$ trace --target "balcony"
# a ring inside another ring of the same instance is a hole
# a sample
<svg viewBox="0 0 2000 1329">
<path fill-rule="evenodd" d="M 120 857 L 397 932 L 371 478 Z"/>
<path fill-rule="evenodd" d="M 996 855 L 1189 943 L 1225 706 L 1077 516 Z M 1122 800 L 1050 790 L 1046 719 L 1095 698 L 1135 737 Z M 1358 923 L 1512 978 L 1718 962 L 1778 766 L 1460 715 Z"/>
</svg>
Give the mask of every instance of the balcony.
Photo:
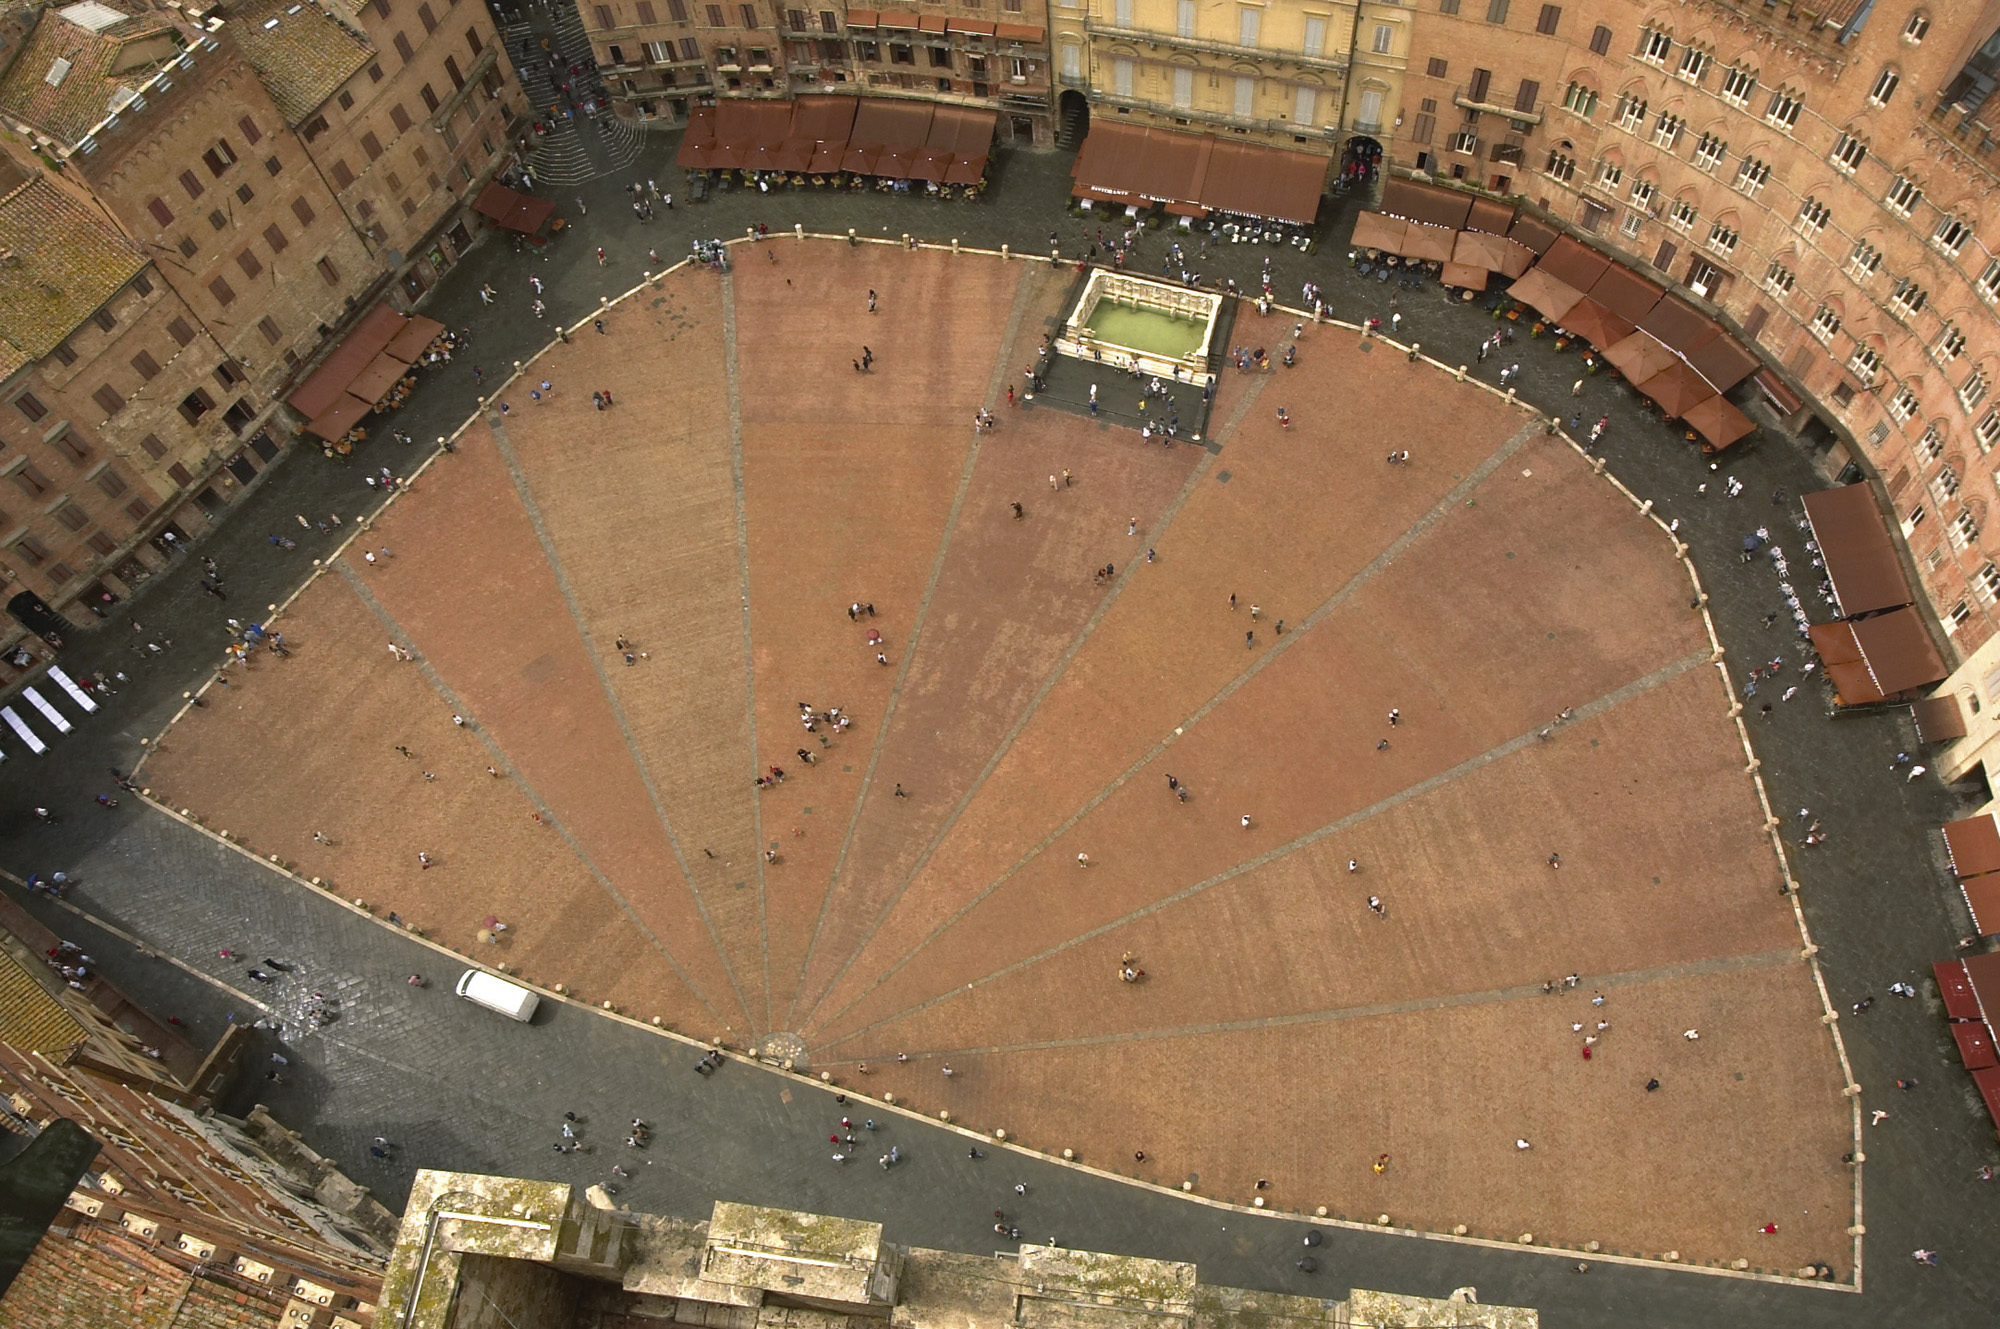
<svg viewBox="0 0 2000 1329">
<path fill-rule="evenodd" d="M 1100 90 L 1092 97 L 1093 113 L 1101 106 L 1138 110 L 1179 120 L 1254 132 L 1330 141 L 1338 140 L 1346 132 L 1338 127 L 1305 125 L 1282 119 L 1242 117 L 1229 113 L 1190 107 L 1180 107 L 1151 100 L 1105 93 Z"/>
<path fill-rule="evenodd" d="M 1511 106 L 1489 102 L 1472 97 L 1468 88 L 1462 87 L 1454 91 L 1452 102 L 1463 109 L 1494 115 L 1527 126 L 1539 125 L 1544 117 L 1543 111 L 1521 111 Z"/>
<path fill-rule="evenodd" d="M 1106 40 L 1120 40 L 1237 58 L 1245 58 L 1320 70 L 1345 71 L 1349 63 L 1347 59 L 1191 37 L 1156 30 L 1107 24 L 1094 16 L 1086 15 L 1084 21 L 1085 32 Z"/>
</svg>

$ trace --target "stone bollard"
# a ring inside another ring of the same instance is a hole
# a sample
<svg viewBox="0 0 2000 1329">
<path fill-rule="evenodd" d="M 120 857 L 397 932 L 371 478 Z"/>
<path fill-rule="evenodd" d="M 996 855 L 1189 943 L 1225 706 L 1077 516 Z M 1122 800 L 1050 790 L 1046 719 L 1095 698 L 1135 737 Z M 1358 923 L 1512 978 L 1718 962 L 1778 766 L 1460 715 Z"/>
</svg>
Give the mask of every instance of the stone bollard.
<svg viewBox="0 0 2000 1329">
<path fill-rule="evenodd" d="M 1252 1198 L 1252 1207 L 1260 1209 L 1264 1208 L 1266 1203 L 1264 1197 L 1257 1196 Z"/>
<path fill-rule="evenodd" d="M 951 241 L 951 252 L 956 256 L 960 251 L 960 241 L 957 237 L 953 237 Z"/>
<path fill-rule="evenodd" d="M 1585 1243 L 1585 1250 L 1590 1253 L 1598 1253 L 1601 1249 L 1601 1244 L 1597 1241 L 1593 1240 Z"/>
<path fill-rule="evenodd" d="M 655 1027 L 661 1027 L 663 1022 L 661 1017 L 656 1015 L 657 1016 L 652 1017 L 650 1023 Z"/>
<path fill-rule="evenodd" d="M 849 227 L 847 233 L 847 238 L 850 248 L 858 246 L 858 239 L 855 228 Z"/>
<path fill-rule="evenodd" d="M 888 1104 L 893 1105 L 897 1101 L 893 1093 L 884 1093 L 883 1097 L 883 1101 Z"/>
<path fill-rule="evenodd" d="M 1462 384 L 1466 378 L 1468 370 L 1468 366 L 1461 364 L 1455 372 L 1455 379 Z"/>
<path fill-rule="evenodd" d="M 1053 266 L 1060 264 L 1060 254 L 1058 248 L 1052 248 L 1050 252 L 1050 261 Z"/>
<path fill-rule="evenodd" d="M 1505 398 L 1507 402 L 1512 403 L 1516 400 L 1517 396 L 1516 389 L 1510 385 L 1507 390 Z"/>
<path fill-rule="evenodd" d="M 1857 1084 L 1850 1083 L 1843 1089 L 1842 1093 L 1843 1097 L 1852 1098 L 1857 1097 L 1862 1093 L 1862 1088 Z"/>
<path fill-rule="evenodd" d="M 609 1000 L 601 1001 L 601 1009 L 608 1011 L 611 1011 L 615 1009 L 613 1005 Z"/>
<path fill-rule="evenodd" d="M 803 224 L 796 221 L 794 225 L 795 238 L 802 241 L 804 237 Z"/>
<path fill-rule="evenodd" d="M 1761 768 L 1761 764 L 1760 760 L 1753 758 L 1745 767 L 1745 774 L 1753 774 Z"/>
<path fill-rule="evenodd" d="M 819 1073 L 819 1078 L 822 1083 L 831 1083 L 831 1077 L 830 1072 L 823 1071 Z"/>
<path fill-rule="evenodd" d="M 1533 1245 L 1535 1240 L 1534 1235 L 1530 1232 L 1523 1232 L 1518 1239 L 1519 1244 L 1526 1245 Z"/>
<path fill-rule="evenodd" d="M 1746 1270 L 1750 1267 L 1749 1260 L 1740 1258 L 1731 1263 L 1730 1268 L 1737 1271 L 1742 1271 Z"/>
<path fill-rule="evenodd" d="M 1850 1226 L 1845 1230 L 1847 1235 L 1856 1236 L 1866 1235 L 1866 1229 L 1864 1225 L 1855 1224 Z"/>
<path fill-rule="evenodd" d="M 1664 1253 L 1662 1259 L 1668 1262 L 1680 1262 L 1680 1253 L 1676 1250 L 1671 1250 Z"/>
<path fill-rule="evenodd" d="M 1801 959 L 1809 959 L 1818 954 L 1820 950 L 1816 944 L 1809 944 L 1801 949 Z"/>
<path fill-rule="evenodd" d="M 952 1120 L 949 1110 L 940 1110 L 938 1116 L 941 1121 L 948 1123 Z"/>
<path fill-rule="evenodd" d="M 1676 540 L 1674 544 L 1674 552 L 1677 557 L 1685 557 L 1689 550 L 1689 546 L 1682 542 Z"/>
<path fill-rule="evenodd" d="M 1193 1181 L 1184 1181 L 1180 1187 L 1183 1192 L 1192 1192 L 1193 1188 Z"/>
<path fill-rule="evenodd" d="M 1743 711 L 1742 705 L 1738 702 L 1732 702 L 1727 712 L 1728 717 L 1734 718 L 1741 715 Z"/>
<path fill-rule="evenodd" d="M 1409 347 L 1407 353 L 1407 358 L 1410 363 L 1414 363 L 1418 360 L 1421 348 L 1421 343 L 1412 343 Z"/>
<path fill-rule="evenodd" d="M 1821 1023 L 1825 1025 L 1832 1025 L 1838 1022 L 1839 1017 L 1836 1011 L 1828 1011 L 1821 1016 Z"/>
<path fill-rule="evenodd" d="M 908 233 L 903 233 L 901 239 L 904 246 L 907 249 L 912 247 L 912 236 Z"/>
<path fill-rule="evenodd" d="M 1065 1147 L 1061 1152 L 1061 1156 L 1067 1161 L 1074 1161 L 1075 1157 L 1074 1149 Z"/>
<path fill-rule="evenodd" d="M 1461 1223 L 1454 1226 L 1452 1230 L 1453 1235 L 1462 1236 L 1467 1235 L 1469 1229 L 1466 1225 Z"/>
<path fill-rule="evenodd" d="M 995 1139 L 1004 1142 L 1008 1137 L 1007 1131 L 1003 1128 L 996 1128 L 992 1133 Z"/>
<path fill-rule="evenodd" d="M 1324 1218 L 1328 1216 L 1328 1209 L 1325 1205 L 1316 1206 L 1315 1213 L 1316 1217 Z"/>
<path fill-rule="evenodd" d="M 1390 1224 L 1390 1217 L 1387 1213 L 1376 1216 L 1375 1225 L 1385 1227 Z"/>
<path fill-rule="evenodd" d="M 1011 257 L 1010 248 L 1009 244 L 1003 243 L 1001 250 L 1001 256 L 1004 262 Z"/>
<path fill-rule="evenodd" d="M 565 994 L 567 990 L 566 985 L 558 983 L 551 989 L 558 994 Z"/>
</svg>

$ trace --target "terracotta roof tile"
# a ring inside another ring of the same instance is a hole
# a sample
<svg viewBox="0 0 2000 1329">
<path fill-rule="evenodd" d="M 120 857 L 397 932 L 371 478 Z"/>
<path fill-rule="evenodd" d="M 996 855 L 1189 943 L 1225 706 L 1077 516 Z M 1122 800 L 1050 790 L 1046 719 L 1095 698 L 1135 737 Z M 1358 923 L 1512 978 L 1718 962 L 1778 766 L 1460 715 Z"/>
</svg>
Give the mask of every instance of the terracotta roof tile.
<svg viewBox="0 0 2000 1329">
<path fill-rule="evenodd" d="M 299 125 L 321 106 L 341 85 L 374 57 L 373 48 L 317 5 L 290 0 L 251 0 L 230 10 L 227 30 L 256 70 L 288 124 Z"/>
<path fill-rule="evenodd" d="M 29 360 L 45 356 L 149 263 L 143 253 L 103 218 L 39 174 L 0 200 L 0 343 Z"/>
<path fill-rule="evenodd" d="M 23 1051 L 53 1053 L 67 1050 L 86 1039 L 87 1031 L 10 953 L 0 949 L 0 1039 Z"/>
<path fill-rule="evenodd" d="M 0 110 L 71 146 L 113 111 L 114 100 L 136 92 L 165 60 L 177 56 L 174 25 L 156 17 L 134 16 L 94 32 L 51 10 L 44 11 L 0 85 Z"/>
</svg>

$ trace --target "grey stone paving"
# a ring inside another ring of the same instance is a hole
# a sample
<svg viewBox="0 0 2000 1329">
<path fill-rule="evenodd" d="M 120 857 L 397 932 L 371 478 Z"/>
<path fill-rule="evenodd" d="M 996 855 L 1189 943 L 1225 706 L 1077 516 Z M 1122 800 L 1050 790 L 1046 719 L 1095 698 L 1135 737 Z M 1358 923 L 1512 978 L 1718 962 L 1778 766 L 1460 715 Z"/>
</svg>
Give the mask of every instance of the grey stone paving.
<svg viewBox="0 0 2000 1329">
<path fill-rule="evenodd" d="M 1997 1160 L 1992 1129 L 1946 1038 L 1927 972 L 1969 925 L 1939 866 L 1932 831 L 1980 793 L 1903 780 L 1890 763 L 1915 737 L 1903 713 L 1829 719 L 1810 690 L 1752 727 L 1776 807 L 1824 817 L 1832 842 L 1796 858 L 1804 905 L 1837 1006 L 1877 993 L 1872 1011 L 1842 1023 L 1866 1103 L 1894 1113 L 1866 1142 L 1867 1293 L 1859 1295 L 1602 1262 L 1580 1275 L 1561 1257 L 1365 1232 L 1332 1231 L 1319 1275 L 1293 1269 L 1294 1221 L 1221 1211 L 992 1149 L 973 1161 L 959 1135 L 899 1119 L 881 1130 L 910 1160 L 895 1170 L 831 1163 L 825 1135 L 842 1111 L 812 1085 L 733 1063 L 709 1081 L 693 1075 L 685 1047 L 583 1011 L 558 1006 L 524 1029 L 452 998 L 456 969 L 417 942 L 298 887 L 133 800 L 107 814 L 90 803 L 217 661 L 225 618 L 282 599 L 333 541 L 297 527 L 293 514 L 354 516 L 375 501 L 360 468 L 408 469 L 416 457 L 382 428 L 350 465 L 296 454 L 264 474 L 228 523 L 199 546 L 228 574 L 227 605 L 200 596 L 191 567 L 175 567 L 64 654 L 72 670 L 125 669 L 131 682 L 44 759 L 0 766 L 0 864 L 18 875 L 63 868 L 80 878 L 71 900 L 151 948 L 145 953 L 38 896 L 28 907 L 94 953 L 111 979 L 204 1042 L 266 1006 L 284 1023 L 285 1084 L 248 1075 L 231 1110 L 258 1098 L 396 1206 L 418 1165 L 598 1181 L 619 1161 L 638 1174 L 623 1198 L 640 1207 L 698 1216 L 718 1197 L 882 1218 L 892 1238 L 974 1251 L 992 1249 L 990 1210 L 1002 1207 L 1029 1237 L 1199 1262 L 1210 1280 L 1333 1296 L 1350 1284 L 1434 1294 L 1472 1283 L 1486 1300 L 1541 1306 L 1548 1326 L 1992 1324 L 2000 1187 L 1973 1180 L 1976 1166 Z M 429 312 L 473 333 L 471 353 L 427 380 L 395 424 L 426 441 L 448 432 L 474 408 L 473 363 L 496 375 L 552 329 L 526 316 L 528 271 L 548 281 L 551 313 L 572 321 L 636 276 L 649 246 L 677 259 L 692 237 L 734 235 L 758 223 L 1043 248 L 1050 226 L 1078 250 L 1083 228 L 1062 214 L 1069 159 L 1055 154 L 1005 154 L 985 203 L 944 205 L 913 196 L 731 193 L 639 225 L 618 198 L 627 176 L 681 184 L 671 135 L 653 135 L 629 169 L 577 186 L 592 205 L 574 233 L 534 256 L 489 241 L 466 258 L 434 297 Z M 1578 360 L 1525 338 L 1477 370 L 1520 362 L 1522 395 L 1556 410 L 1612 419 L 1604 452 L 1617 476 L 1683 526 L 1736 668 L 1800 648 L 1785 625 L 1765 631 L 1760 616 L 1781 606 L 1770 566 L 1736 561 L 1741 534 L 1763 524 L 1797 557 L 1796 500 L 1767 501 L 1818 487 L 1805 458 L 1779 438 L 1731 455 L 1713 475 L 1677 435 L 1643 416 L 1625 388 L 1592 379 L 1579 403 L 1568 397 Z M 1281 299 L 1312 277 L 1344 319 L 1404 312 L 1403 332 L 1434 354 L 1466 360 L 1494 326 L 1481 308 L 1359 279 L 1343 262 L 1353 200 L 1326 210 L 1321 252 L 1221 245 L 1196 259 L 1206 282 L 1250 284 L 1267 256 Z M 298 973 L 265 988 L 216 954 L 223 948 L 297 963 Z M 587 1116 L 595 1154 L 559 1156 L 551 1150 L 565 1108 Z M 342 1018 L 322 1029 L 293 1026 L 313 991 L 338 997 Z M 634 1114 L 655 1123 L 655 1145 L 633 1164 L 618 1128 Z M 1747 486 L 1743 498 L 1695 497 L 1696 484 L 1734 474 Z M 378 1133 L 398 1143 L 391 1163 L 372 1162 L 365 1146 Z M 1923 1000 L 1890 1001 L 1884 988 L 1898 977 L 1918 984 Z M 31 802 L 57 807 L 63 823 L 44 828 L 25 815 Z M 1941 1251 L 1941 1268 L 1919 1269 L 1907 1256 L 1918 1245 Z M 475 290 L 488 280 L 503 293 L 499 308 L 482 310 Z M 608 147 L 583 134 L 583 150 L 609 172 Z M 621 271 L 600 272 L 590 251 L 601 243 Z M 133 653 L 151 639 L 174 644 L 155 660 Z M 1148 240 L 1138 268 L 1158 262 L 1165 242 Z M 261 754 L 243 752 L 244 778 L 255 779 Z M 1897 1075 L 1920 1081 L 1909 1095 L 1887 1087 Z M 298 539 L 295 551 L 269 544 L 274 531 Z"/>
</svg>

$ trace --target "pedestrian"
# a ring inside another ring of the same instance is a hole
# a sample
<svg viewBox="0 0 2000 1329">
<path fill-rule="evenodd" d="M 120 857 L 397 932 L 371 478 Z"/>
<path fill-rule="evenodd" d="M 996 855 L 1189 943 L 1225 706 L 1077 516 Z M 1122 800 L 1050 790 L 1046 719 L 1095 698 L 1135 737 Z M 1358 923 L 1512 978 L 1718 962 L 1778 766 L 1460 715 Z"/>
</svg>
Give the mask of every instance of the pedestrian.
<svg viewBox="0 0 2000 1329">
<path fill-rule="evenodd" d="M 1399 722 L 1400 712 L 1398 708 L 1391 708 L 1388 714 L 1388 722 L 1392 728 L 1396 727 Z"/>
<path fill-rule="evenodd" d="M 600 335 L 608 335 L 603 318 L 598 318 L 593 320 L 595 331 Z"/>
<path fill-rule="evenodd" d="M 867 304 L 868 312 L 872 314 L 878 312 L 877 305 L 877 292 L 872 288 L 867 291 Z"/>
<path fill-rule="evenodd" d="M 1578 399 L 1581 395 L 1584 384 L 1584 380 L 1580 378 L 1574 382 L 1571 391 L 1571 396 Z"/>
</svg>

